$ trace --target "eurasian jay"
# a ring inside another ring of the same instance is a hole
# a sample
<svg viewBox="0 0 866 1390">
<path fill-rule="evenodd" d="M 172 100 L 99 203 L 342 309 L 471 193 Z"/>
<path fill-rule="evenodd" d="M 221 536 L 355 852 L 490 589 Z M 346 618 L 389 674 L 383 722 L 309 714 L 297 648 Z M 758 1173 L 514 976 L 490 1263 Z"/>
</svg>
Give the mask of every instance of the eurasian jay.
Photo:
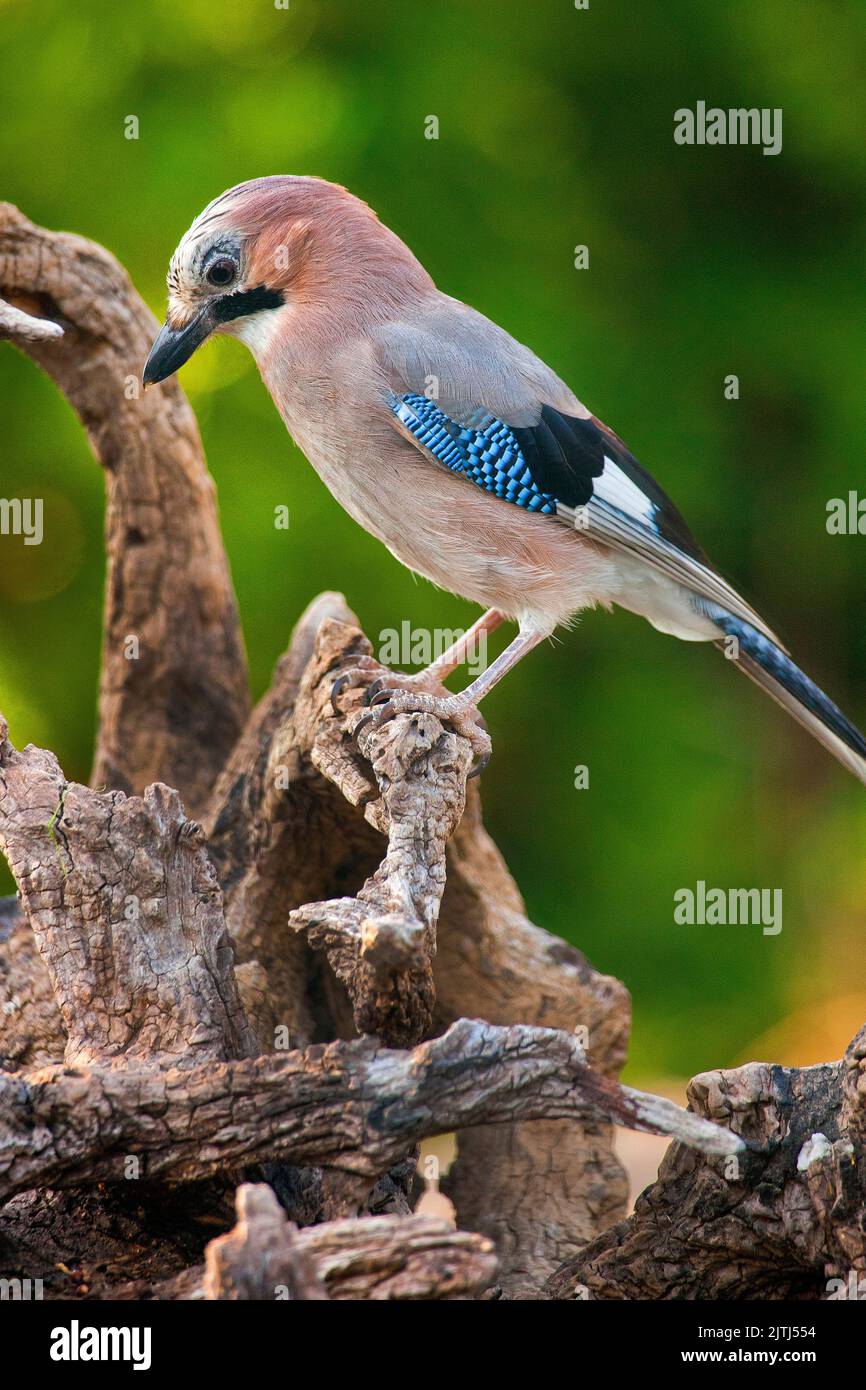
<svg viewBox="0 0 866 1390">
<path fill-rule="evenodd" d="M 144 386 L 167 379 L 214 332 L 231 333 L 247 344 L 286 427 L 336 499 L 406 567 L 487 610 L 463 638 L 419 676 L 399 677 L 395 688 L 370 687 L 377 718 L 403 711 L 431 711 L 467 736 L 483 758 L 490 746 L 477 718 L 476 705 L 525 654 L 586 607 L 617 605 L 642 615 L 657 629 L 687 641 L 714 641 L 858 777 L 866 782 L 866 740 L 834 703 L 795 665 L 769 627 L 709 563 L 671 501 L 624 445 L 535 354 L 477 311 L 441 292 L 405 244 L 359 199 L 329 182 L 310 177 L 272 176 L 240 184 L 211 201 L 181 240 L 170 263 L 168 313 L 143 370 Z M 441 681 L 462 663 L 480 632 L 491 631 L 505 619 L 518 623 L 518 635 L 460 694 L 444 692 Z"/>
</svg>

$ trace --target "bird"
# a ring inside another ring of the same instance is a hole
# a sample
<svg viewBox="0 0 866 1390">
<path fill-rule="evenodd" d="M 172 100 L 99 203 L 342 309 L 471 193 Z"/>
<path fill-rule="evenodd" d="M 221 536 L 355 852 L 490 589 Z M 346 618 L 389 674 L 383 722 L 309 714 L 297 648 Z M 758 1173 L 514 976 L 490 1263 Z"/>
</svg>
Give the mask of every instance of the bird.
<svg viewBox="0 0 866 1390">
<path fill-rule="evenodd" d="M 361 199 L 337 184 L 313 176 L 273 175 L 242 182 L 213 199 L 183 235 L 169 263 L 167 315 L 142 370 L 145 390 L 171 377 L 212 334 L 232 334 L 251 350 L 266 388 L 293 439 L 341 506 L 411 571 L 483 608 L 482 617 L 424 671 L 369 681 L 367 719 L 428 711 L 470 740 L 480 768 L 489 756 L 490 742 L 477 705 L 523 657 L 586 609 L 618 607 L 640 615 L 661 632 L 691 642 L 713 642 L 865 784 L 866 739 L 830 698 L 797 666 L 780 639 L 702 552 L 675 505 L 624 444 L 535 353 L 477 310 L 441 291 L 410 249 Z M 516 635 L 496 658 L 459 693 L 442 685 L 482 637 L 506 621 L 517 623 Z M 334 703 L 358 668 L 382 669 L 370 658 L 354 658 L 354 668 L 334 681 Z"/>
</svg>

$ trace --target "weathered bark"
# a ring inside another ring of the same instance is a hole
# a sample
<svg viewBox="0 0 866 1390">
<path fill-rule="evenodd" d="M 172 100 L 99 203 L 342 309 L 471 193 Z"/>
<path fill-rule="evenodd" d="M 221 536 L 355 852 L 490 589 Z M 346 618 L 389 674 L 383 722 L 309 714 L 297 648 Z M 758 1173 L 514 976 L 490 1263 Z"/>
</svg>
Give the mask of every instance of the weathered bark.
<svg viewBox="0 0 866 1390">
<path fill-rule="evenodd" d="M 254 715 L 217 787 L 206 822 L 226 896 L 226 913 L 239 949 L 241 990 L 263 1047 L 270 1047 L 279 1028 L 294 1042 L 350 1033 L 350 1017 L 298 944 L 286 941 L 285 921 L 315 921 L 354 993 L 356 1023 L 384 1021 L 388 1010 L 365 974 L 357 924 L 368 919 L 367 893 L 376 894 L 381 842 L 370 825 L 384 832 L 389 823 L 368 765 L 347 735 L 357 716 L 351 689 L 339 699 L 347 714 L 337 716 L 329 697 L 335 674 L 362 658 L 368 680 L 376 674 L 369 647 L 340 596 L 324 595 L 303 616 L 269 691 Z M 441 905 L 433 980 L 437 993 L 436 1028 L 472 1012 L 504 1024 L 524 1021 L 571 1030 L 584 1028 L 595 1067 L 615 1076 L 625 1060 L 629 1023 L 628 993 L 620 983 L 596 972 L 576 949 L 527 922 L 519 892 L 481 820 L 479 793 L 474 782 L 467 790 L 466 809 L 446 852 L 447 881 Z M 495 1238 L 502 1258 L 501 1286 L 510 1293 L 534 1289 L 589 1238 L 623 1214 L 627 1182 L 613 1150 L 609 1126 L 546 1123 L 461 1133 L 459 1164 L 446 1183 L 462 1222 Z M 407 775 L 391 767 L 392 798 L 420 785 L 430 797 L 428 751 L 418 743 L 419 725 L 407 722 Z M 402 1018 L 421 1028 L 427 978 L 423 967 L 398 975 L 398 998 L 409 1005 Z M 410 913 L 409 934 L 421 943 L 416 914 Z M 402 943 L 404 921 L 387 925 Z M 403 822 L 403 834 L 414 835 L 411 819 Z M 524 1200 L 530 1176 L 534 1202 Z M 323 995 L 331 1021 L 322 1020 Z M 321 903 L 337 891 L 343 900 Z M 442 789 L 447 804 L 453 781 Z M 392 1039 L 412 1040 L 412 1030 Z"/>
<path fill-rule="evenodd" d="M 49 976 L 38 950 L 31 927 L 14 900 L 0 900 L 0 1069 L 9 1072 L 54 1061 L 63 1056 L 66 1038 Z"/>
<path fill-rule="evenodd" d="M 433 974 L 438 913 L 445 880 L 445 847 L 462 814 L 471 755 L 470 746 L 429 716 L 403 716 L 378 729 L 367 729 L 354 747 L 354 728 L 366 714 L 357 689 L 345 713 L 335 711 L 332 694 L 339 667 L 363 654 L 369 663 L 369 645 L 355 627 L 331 621 L 322 625 L 312 660 L 301 684 L 291 723 L 296 745 L 323 777 L 338 787 L 346 801 L 363 809 L 365 819 L 389 838 L 385 857 L 354 896 L 306 904 L 290 913 L 289 922 L 315 949 L 322 950 L 351 999 L 355 1028 L 400 1046 L 419 1040 L 428 1032 L 432 1019 L 434 995 Z M 369 759 L 375 782 L 362 759 Z"/>
<path fill-rule="evenodd" d="M 440 918 L 435 975 L 438 1013 L 444 1023 L 473 1011 L 496 1023 L 526 1022 L 569 1031 L 579 1030 L 595 1070 L 616 1077 L 625 1061 L 630 1021 L 630 999 L 623 984 L 596 971 L 578 950 L 527 921 L 519 891 L 482 823 L 477 789 L 472 787 L 464 817 L 448 848 L 448 878 Z M 627 1180 L 613 1148 L 610 1126 L 590 1122 L 578 1127 L 549 1119 L 537 1123 L 466 1129 L 457 1135 L 458 1160 L 442 1185 L 455 1205 L 460 1224 L 494 1239 L 500 1263 L 499 1284 L 509 1297 L 532 1293 L 588 1240 L 621 1217 L 627 1200 Z"/>
<path fill-rule="evenodd" d="M 424 1216 L 377 1217 L 366 1220 L 326 1223 L 298 1233 L 298 1243 L 312 1262 L 332 1299 L 401 1300 L 469 1298 L 482 1293 L 491 1283 L 498 1267 L 492 1243 L 480 1236 L 451 1228 L 445 1222 Z"/>
<path fill-rule="evenodd" d="M 465 1298 L 480 1295 L 494 1279 L 497 1264 L 491 1241 L 453 1229 L 443 1221 L 423 1216 L 382 1217 L 326 1223 L 303 1231 L 291 1226 L 269 1187 L 262 1185 L 241 1187 L 237 1193 L 238 1223 L 231 1232 L 208 1245 L 201 1291 L 210 1299 L 418 1300 Z"/>
<path fill-rule="evenodd" d="M 327 1301 L 328 1297 L 324 1284 L 312 1262 L 297 1241 L 297 1229 L 287 1219 L 271 1188 L 266 1185 L 246 1184 L 238 1189 L 236 1200 L 238 1220 L 234 1229 L 210 1243 L 207 1249 L 203 1287 L 204 1296 L 212 1300 L 235 1301 L 246 1299 L 282 1299 L 286 1301 Z"/>
<path fill-rule="evenodd" d="M 434 999 L 433 968 L 439 907 L 445 883 L 445 847 L 463 813 L 466 783 L 472 756 L 468 742 L 445 729 L 432 715 L 418 715 L 392 720 L 382 731 L 367 730 L 358 739 L 362 753 L 368 754 L 381 797 L 367 804 L 365 816 L 389 835 L 386 856 L 354 897 L 309 904 L 292 911 L 288 922 L 317 950 L 324 950 L 333 971 L 349 993 L 358 1032 L 375 1034 L 396 1045 L 405 1045 L 426 1036 L 432 1020 Z M 314 762 L 332 780 L 338 779 L 346 763 L 339 740 L 352 730 L 341 720 L 339 731 L 320 716 L 318 736 L 310 753 Z M 324 694 L 333 683 L 332 660 L 323 673 Z M 326 625 L 321 634 L 320 649 L 328 650 L 330 634 Z M 354 705 L 348 725 L 358 724 L 359 710 Z"/>
<path fill-rule="evenodd" d="M 465 1019 L 442 1035 L 409 1051 L 386 1049 L 372 1039 L 333 1043 L 286 1054 L 168 1071 L 133 1063 L 123 1068 L 49 1068 L 30 1075 L 0 1076 L 0 1200 L 34 1186 L 68 1187 L 90 1182 L 126 1182 L 129 1155 L 136 1156 L 143 1178 L 190 1182 L 230 1171 L 243 1164 L 276 1159 L 338 1170 L 353 1182 L 359 1207 L 375 1181 L 422 1138 L 478 1124 L 545 1118 L 580 1120 L 600 1115 L 646 1132 L 676 1135 L 692 1145 L 716 1153 L 740 1152 L 744 1146 L 734 1135 L 667 1102 L 600 1077 L 587 1067 L 581 1047 L 570 1035 L 524 1026 L 505 1028 Z"/>
<path fill-rule="evenodd" d="M 144 1181 L 204 1179 L 253 1161 L 280 1159 L 344 1174 L 360 1208 L 374 1182 L 425 1136 L 482 1122 L 603 1115 L 655 1132 L 676 1133 L 699 1145 L 718 1146 L 720 1133 L 665 1102 L 631 1091 L 591 1071 L 575 1037 L 547 1030 L 462 1023 L 411 1053 L 388 1051 L 371 1040 L 216 1065 L 222 1057 L 242 1057 L 250 1048 L 246 1022 L 234 989 L 233 963 L 225 941 L 221 901 L 209 865 L 175 794 L 153 787 L 143 799 L 67 785 L 54 758 L 34 748 L 17 754 L 0 726 L 0 838 L 9 857 L 66 1025 L 70 1058 L 124 1065 L 55 1068 L 0 1080 L 0 1198 L 28 1189 L 128 1181 L 130 1156 Z M 153 908 L 127 915 L 130 897 Z M 383 743 L 394 735 L 387 730 L 372 736 Z"/>
<path fill-rule="evenodd" d="M 278 1031 L 288 1046 L 352 1034 L 351 1016 L 340 993 L 328 984 L 304 940 L 286 928 L 291 910 L 373 871 L 381 854 L 381 839 L 305 756 L 312 736 L 308 726 L 299 727 L 294 715 L 300 684 L 313 655 L 320 627 L 330 618 L 344 624 L 355 621 L 340 594 L 320 594 L 301 617 L 266 694 L 254 710 L 214 789 L 203 823 L 224 895 L 226 919 L 237 949 L 240 989 L 262 1050 L 273 1048 Z"/>
<path fill-rule="evenodd" d="M 853 1041 L 842 1061 L 799 1069 L 753 1063 L 732 1071 L 716 1071 L 693 1078 L 689 1088 L 689 1102 L 696 1113 L 726 1127 L 749 1142 L 749 1151 L 737 1157 L 709 1158 L 673 1145 L 664 1159 L 657 1181 L 639 1198 L 634 1215 L 594 1240 L 549 1281 L 543 1295 L 554 1298 L 637 1299 L 823 1299 L 833 1293 L 866 1275 L 866 1177 L 862 1160 L 866 1098 L 866 1028 Z"/>
<path fill-rule="evenodd" d="M 174 1187 L 133 1179 L 130 1164 L 130 1178 L 123 1186 L 27 1190 L 0 1206 L 0 1278 L 42 1280 L 45 1299 L 111 1298 L 126 1296 L 144 1298 L 201 1265 L 208 1241 L 231 1226 L 233 1213 L 232 1190 L 223 1180 Z"/>
<path fill-rule="evenodd" d="M 25 343 L 33 343 L 61 338 L 64 330 L 60 325 L 49 320 L 32 314 L 0 299 L 0 338 Z"/>
<path fill-rule="evenodd" d="M 128 1299 L 198 1300 L 202 1298 L 280 1300 L 309 1297 L 345 1301 L 404 1301 L 464 1299 L 481 1296 L 495 1278 L 497 1263 L 492 1243 L 483 1237 L 456 1230 L 443 1221 L 423 1216 L 385 1216 L 328 1222 L 306 1229 L 292 1228 L 268 1187 L 242 1187 L 238 1192 L 238 1223 L 230 1233 L 213 1241 L 206 1249 L 206 1265 L 193 1265 L 153 1285 L 141 1279 L 115 1288 L 114 1297 Z"/>
<path fill-rule="evenodd" d="M 195 418 L 178 384 L 172 380 L 142 396 L 138 379 L 158 325 L 117 261 L 104 248 L 83 238 L 36 227 L 10 204 L 0 204 L 0 298 L 8 302 L 1 335 L 11 337 L 55 382 L 79 416 L 105 472 L 107 490 L 106 541 L 108 569 L 98 735 L 92 785 L 131 792 L 161 780 L 178 790 L 191 814 L 198 814 L 247 714 L 249 702 L 245 659 L 234 597 L 219 530 L 213 482 L 207 473 Z"/>
<path fill-rule="evenodd" d="M 250 1054 L 255 1048 L 235 986 L 231 943 L 224 924 L 220 894 L 199 826 L 185 818 L 177 793 L 160 786 L 150 787 L 144 798 L 126 797 L 122 792 L 100 793 L 66 782 L 54 756 L 32 747 L 19 754 L 7 740 L 7 728 L 0 714 L 0 846 L 7 857 L 48 972 L 67 1037 L 65 1057 L 68 1064 L 143 1058 L 156 1065 L 182 1066 Z"/>
<path fill-rule="evenodd" d="M 379 898 L 381 843 L 369 826 L 385 832 L 393 822 L 370 769 L 349 735 L 358 707 L 350 689 L 340 696 L 345 715 L 334 712 L 329 695 L 336 673 L 362 658 L 369 681 L 376 673 L 366 641 L 339 596 L 323 595 L 302 619 L 289 650 L 215 792 L 208 823 L 227 899 L 227 913 L 243 962 L 240 985 L 263 1046 L 270 1046 L 279 1026 L 298 1043 L 318 1035 L 312 969 L 286 942 L 285 920 L 313 924 L 319 941 L 329 941 L 333 963 L 353 994 L 355 1021 L 400 1042 L 412 1040 L 424 1028 L 429 985 L 422 958 L 429 953 L 441 871 L 441 836 L 435 877 L 423 879 L 420 913 L 429 923 L 420 929 L 416 907 L 387 921 L 385 935 L 402 947 L 407 934 L 423 949 L 419 963 L 395 974 L 402 1032 L 388 1033 L 390 997 L 380 995 L 362 954 L 360 924 L 369 921 L 369 900 Z M 619 982 L 597 973 L 577 950 L 528 923 L 518 890 L 482 823 L 477 786 L 470 783 L 463 817 L 446 851 L 447 875 L 433 969 L 437 1029 L 473 1011 L 502 1024 L 524 1021 L 585 1032 L 596 1068 L 615 1076 L 625 1060 L 629 1022 L 628 994 Z M 613 1151 L 609 1126 L 547 1123 L 460 1134 L 460 1162 L 446 1184 L 462 1222 L 497 1239 L 502 1257 L 501 1284 L 510 1293 L 534 1288 L 599 1229 L 620 1217 L 626 1200 L 626 1179 Z M 436 757 L 443 744 L 430 741 L 426 722 L 402 720 L 403 768 L 395 767 L 390 748 L 385 771 L 403 845 L 429 844 L 426 815 L 454 804 L 454 777 L 429 782 L 431 746 Z M 334 1032 L 346 1037 L 348 1019 L 325 982 Z M 323 903 L 315 900 L 353 886 L 350 868 L 357 884 L 368 881 L 353 897 Z M 531 1175 L 533 1203 L 524 1198 Z"/>
</svg>

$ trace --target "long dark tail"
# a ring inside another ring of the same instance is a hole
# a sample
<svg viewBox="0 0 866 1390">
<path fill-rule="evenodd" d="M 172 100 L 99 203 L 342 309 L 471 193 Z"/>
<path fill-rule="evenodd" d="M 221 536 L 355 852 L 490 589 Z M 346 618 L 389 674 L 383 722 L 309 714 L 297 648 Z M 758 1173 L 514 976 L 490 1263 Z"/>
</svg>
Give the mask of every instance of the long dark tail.
<svg viewBox="0 0 866 1390">
<path fill-rule="evenodd" d="M 739 650 L 735 664 L 782 706 L 862 782 L 866 785 L 866 738 L 818 686 L 805 675 L 778 645 L 745 621 L 733 615 L 720 605 L 704 600 L 699 607 L 725 636 L 737 640 Z"/>
</svg>

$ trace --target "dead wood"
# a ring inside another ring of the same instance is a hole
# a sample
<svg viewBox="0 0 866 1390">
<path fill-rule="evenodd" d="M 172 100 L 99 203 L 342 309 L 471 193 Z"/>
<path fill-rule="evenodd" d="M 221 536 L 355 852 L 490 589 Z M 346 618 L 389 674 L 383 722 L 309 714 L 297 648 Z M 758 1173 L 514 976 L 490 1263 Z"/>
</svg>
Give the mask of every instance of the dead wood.
<svg viewBox="0 0 866 1390">
<path fill-rule="evenodd" d="M 313 1046 L 301 1051 L 176 1070 L 148 1066 L 52 1068 L 0 1078 L 0 1199 L 35 1186 L 68 1187 L 90 1182 L 126 1182 L 131 1155 L 146 1180 L 193 1181 L 258 1161 L 284 1159 L 297 1164 L 335 1169 L 352 1183 L 359 1209 L 375 1181 L 421 1139 L 468 1126 L 545 1118 L 578 1120 L 605 1117 L 647 1132 L 669 1134 L 714 1153 L 741 1152 L 742 1140 L 660 1098 L 625 1088 L 592 1072 L 576 1039 L 558 1032 L 524 1026 L 502 1027 L 464 1019 L 441 1036 L 408 1051 L 386 1049 L 372 1039 Z"/>
<path fill-rule="evenodd" d="M 243 1186 L 237 1191 L 238 1222 L 230 1232 L 208 1244 L 204 1265 L 193 1265 L 152 1286 L 141 1280 L 117 1286 L 116 1298 L 254 1300 L 287 1301 L 299 1298 L 363 1301 L 403 1301 L 463 1299 L 481 1296 L 496 1278 L 497 1260 L 490 1240 L 455 1229 L 442 1220 L 419 1215 L 374 1217 L 328 1222 L 302 1230 L 292 1226 L 267 1186 Z"/>
<path fill-rule="evenodd" d="M 866 1184 L 862 1159 L 866 1084 L 866 1033 L 864 1029 L 853 1041 L 842 1061 L 799 1069 L 755 1063 L 730 1071 L 714 1071 L 692 1079 L 688 1101 L 696 1113 L 728 1128 L 750 1144 L 747 1153 L 718 1160 L 672 1145 L 660 1169 L 659 1178 L 640 1198 L 633 1216 L 599 1236 L 550 1280 L 543 1293 L 552 1298 L 727 1299 L 824 1299 L 866 1276 Z"/>
<path fill-rule="evenodd" d="M 476 1297 L 493 1282 L 497 1265 L 492 1243 L 482 1237 L 458 1231 L 441 1220 L 422 1216 L 383 1216 L 326 1223 L 301 1231 L 291 1225 L 268 1186 L 243 1186 L 237 1191 L 237 1224 L 231 1232 L 209 1243 L 201 1291 L 209 1299 L 422 1300 Z M 186 1296 L 196 1296 L 195 1285 Z"/>
<path fill-rule="evenodd" d="M 328 1301 L 328 1294 L 316 1268 L 297 1240 L 298 1230 L 288 1221 L 270 1186 L 247 1184 L 237 1190 L 237 1223 L 233 1230 L 211 1242 L 207 1247 L 203 1289 L 205 1297 L 212 1300 L 236 1301 L 244 1299 L 279 1299 L 287 1301 Z"/>
<path fill-rule="evenodd" d="M 6 724 L 0 715 L 0 845 L 18 882 L 20 897 L 48 972 L 66 1036 L 65 1060 L 70 1063 L 143 1058 L 156 1065 L 190 1066 L 200 1061 L 251 1054 L 254 1046 L 235 985 L 232 946 L 224 925 L 220 893 L 199 826 L 185 817 L 177 793 L 157 784 L 142 799 L 119 792 L 100 793 L 66 782 L 54 756 L 32 747 L 19 754 L 8 741 Z"/>
<path fill-rule="evenodd" d="M 92 785 L 131 792 L 159 780 L 177 789 L 191 813 L 198 813 L 241 728 L 249 704 L 245 659 L 234 597 L 219 530 L 213 482 L 207 473 L 195 418 L 176 381 L 142 396 L 139 377 L 157 325 L 123 269 L 105 249 L 81 237 L 39 229 L 10 204 L 0 204 L 0 299 L 7 302 L 0 335 L 10 337 L 52 378 L 79 416 L 105 473 L 107 578 L 98 739 Z"/>
</svg>

